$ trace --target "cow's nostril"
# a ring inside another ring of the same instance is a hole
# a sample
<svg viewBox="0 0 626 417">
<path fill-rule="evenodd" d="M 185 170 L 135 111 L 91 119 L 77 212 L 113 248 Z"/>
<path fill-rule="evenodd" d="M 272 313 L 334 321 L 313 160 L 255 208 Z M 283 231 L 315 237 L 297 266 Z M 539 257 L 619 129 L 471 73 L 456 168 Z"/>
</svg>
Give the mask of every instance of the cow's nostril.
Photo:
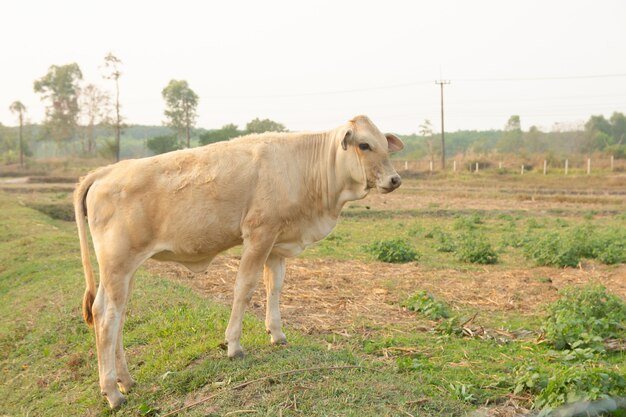
<svg viewBox="0 0 626 417">
<path fill-rule="evenodd" d="M 401 183 L 401 177 L 398 175 L 396 175 L 391 178 L 391 183 L 394 187 L 398 187 Z"/>
</svg>

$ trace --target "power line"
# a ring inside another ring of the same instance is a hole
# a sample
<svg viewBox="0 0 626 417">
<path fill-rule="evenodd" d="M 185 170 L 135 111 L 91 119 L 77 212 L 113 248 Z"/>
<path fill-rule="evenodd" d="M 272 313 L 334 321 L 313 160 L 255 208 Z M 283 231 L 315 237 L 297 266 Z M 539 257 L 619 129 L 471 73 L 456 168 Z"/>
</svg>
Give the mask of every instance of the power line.
<svg viewBox="0 0 626 417">
<path fill-rule="evenodd" d="M 460 78 L 454 81 L 471 82 L 499 82 L 522 81 L 544 81 L 567 80 L 593 79 L 612 78 L 617 78 L 626 77 L 626 73 L 615 73 L 611 74 L 582 75 L 562 76 L 548 76 L 526 77 L 497 78 Z"/>
</svg>

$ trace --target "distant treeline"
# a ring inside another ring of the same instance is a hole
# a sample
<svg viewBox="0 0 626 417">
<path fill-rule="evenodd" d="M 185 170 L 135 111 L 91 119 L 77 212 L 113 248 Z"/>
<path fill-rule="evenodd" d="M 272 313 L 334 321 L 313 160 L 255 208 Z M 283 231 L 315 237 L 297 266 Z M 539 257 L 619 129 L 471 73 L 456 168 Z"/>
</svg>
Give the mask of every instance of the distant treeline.
<svg viewBox="0 0 626 417">
<path fill-rule="evenodd" d="M 521 130 L 519 116 L 512 116 L 504 129 L 498 130 L 446 132 L 445 139 L 446 155 L 450 157 L 461 154 L 486 155 L 496 153 L 513 153 L 521 155 L 548 154 L 561 155 L 589 154 L 598 151 L 613 155 L 618 159 L 626 159 L 626 117 L 621 113 L 616 112 L 608 119 L 602 116 L 592 116 L 580 130 L 543 132 L 534 126 L 525 131 Z M 121 139 L 121 158 L 142 157 L 178 149 L 183 145 L 177 138 L 176 131 L 170 127 L 162 126 L 128 125 L 123 128 Z M 74 139 L 60 144 L 46 136 L 46 131 L 42 125 L 25 125 L 24 130 L 27 156 L 39 158 L 70 155 L 75 156 L 84 155 L 88 127 L 80 128 Z M 237 125 L 229 124 L 219 129 L 192 129 L 190 146 L 195 147 L 247 134 L 268 131 L 286 131 L 285 125 L 269 120 L 254 119 L 241 129 Z M 393 157 L 402 159 L 429 159 L 438 160 L 441 150 L 440 135 L 427 130 L 422 134 L 400 135 L 406 145 L 404 150 Z M 0 160 L 6 163 L 16 162 L 18 128 L 0 125 Z M 98 125 L 89 134 L 95 136 L 96 152 L 103 157 L 110 157 L 114 151 L 114 131 L 110 125 Z"/>
</svg>

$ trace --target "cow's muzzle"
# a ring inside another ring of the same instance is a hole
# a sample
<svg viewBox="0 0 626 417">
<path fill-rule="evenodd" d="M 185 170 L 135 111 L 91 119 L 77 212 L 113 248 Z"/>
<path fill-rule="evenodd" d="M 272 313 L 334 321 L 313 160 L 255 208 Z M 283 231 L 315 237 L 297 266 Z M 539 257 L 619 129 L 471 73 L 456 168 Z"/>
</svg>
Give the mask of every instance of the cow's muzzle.
<svg viewBox="0 0 626 417">
<path fill-rule="evenodd" d="M 378 187 L 381 193 L 388 193 L 393 191 L 398 188 L 401 184 L 402 182 L 401 177 L 397 174 L 395 174 L 387 179 L 384 184 L 383 184 Z"/>
</svg>

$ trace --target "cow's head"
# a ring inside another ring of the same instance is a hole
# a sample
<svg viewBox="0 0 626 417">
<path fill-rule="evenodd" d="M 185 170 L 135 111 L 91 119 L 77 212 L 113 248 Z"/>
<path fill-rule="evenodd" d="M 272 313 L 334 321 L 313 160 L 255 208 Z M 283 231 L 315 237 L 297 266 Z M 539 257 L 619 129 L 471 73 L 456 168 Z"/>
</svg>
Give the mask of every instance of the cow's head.
<svg viewBox="0 0 626 417">
<path fill-rule="evenodd" d="M 357 116 L 348 123 L 345 129 L 341 129 L 341 148 L 338 152 L 341 156 L 343 167 L 351 180 L 363 193 L 362 198 L 373 188 L 377 188 L 382 193 L 388 193 L 399 187 L 401 183 L 401 178 L 393 167 L 389 157 L 389 153 L 400 151 L 404 146 L 403 142 L 396 136 L 392 134 L 383 134 L 378 129 L 366 116 Z"/>
</svg>

